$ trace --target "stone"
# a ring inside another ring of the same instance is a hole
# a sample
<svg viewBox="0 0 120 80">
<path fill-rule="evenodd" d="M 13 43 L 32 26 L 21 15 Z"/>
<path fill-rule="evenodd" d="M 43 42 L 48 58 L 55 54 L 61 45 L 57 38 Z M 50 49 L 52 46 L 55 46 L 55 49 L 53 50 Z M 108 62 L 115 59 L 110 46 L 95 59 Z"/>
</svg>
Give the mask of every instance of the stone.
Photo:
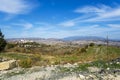
<svg viewBox="0 0 120 80">
<path fill-rule="evenodd" d="M 83 75 L 79 74 L 80 80 L 85 80 L 87 78 Z"/>
<path fill-rule="evenodd" d="M 16 60 L 10 60 L 8 61 L 0 62 L 0 70 L 6 70 L 11 69 L 16 67 Z"/>
<path fill-rule="evenodd" d="M 72 65 L 76 66 L 79 64 L 75 63 Z"/>
<path fill-rule="evenodd" d="M 88 67 L 88 71 L 91 72 L 100 72 L 102 70 L 100 68 L 94 67 Z"/>
<path fill-rule="evenodd" d="M 107 72 L 103 69 L 102 68 L 99 72 L 99 74 L 102 74 Z"/>
<path fill-rule="evenodd" d="M 90 75 L 86 77 L 86 80 L 96 80 L 98 78 L 94 75 L 90 74 Z"/>
<path fill-rule="evenodd" d="M 65 64 L 64 65 L 63 67 L 69 68 L 74 66 L 73 65 L 69 63 Z"/>
<path fill-rule="evenodd" d="M 110 70 L 109 66 L 107 69 L 108 70 Z"/>
<path fill-rule="evenodd" d="M 120 64 L 120 62 L 115 63 L 118 64 Z"/>
</svg>

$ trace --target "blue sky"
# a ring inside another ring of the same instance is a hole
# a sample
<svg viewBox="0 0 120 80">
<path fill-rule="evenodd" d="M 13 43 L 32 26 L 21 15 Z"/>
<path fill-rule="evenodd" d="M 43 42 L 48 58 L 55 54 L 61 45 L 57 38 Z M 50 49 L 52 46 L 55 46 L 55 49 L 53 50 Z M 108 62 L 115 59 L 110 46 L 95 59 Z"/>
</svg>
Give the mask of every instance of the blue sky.
<svg viewBox="0 0 120 80">
<path fill-rule="evenodd" d="M 0 27 L 5 36 L 5 38 L 20 38 L 31 37 L 50 38 L 62 38 L 70 36 L 96 36 L 105 37 L 108 35 L 110 38 L 115 39 L 120 39 L 120 0 L 0 0 Z"/>
</svg>

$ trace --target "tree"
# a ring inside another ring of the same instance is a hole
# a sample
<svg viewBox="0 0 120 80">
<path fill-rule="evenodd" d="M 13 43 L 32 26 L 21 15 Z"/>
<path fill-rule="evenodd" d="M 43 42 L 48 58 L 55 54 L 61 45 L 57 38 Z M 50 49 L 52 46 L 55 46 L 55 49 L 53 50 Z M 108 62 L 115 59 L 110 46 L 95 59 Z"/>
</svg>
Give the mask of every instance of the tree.
<svg viewBox="0 0 120 80">
<path fill-rule="evenodd" d="M 89 46 L 91 46 L 91 47 L 95 45 L 95 43 L 90 43 Z"/>
<path fill-rule="evenodd" d="M 5 38 L 4 40 L 4 36 L 1 31 L 0 29 L 0 52 L 3 51 L 6 45 L 7 44 Z"/>
</svg>

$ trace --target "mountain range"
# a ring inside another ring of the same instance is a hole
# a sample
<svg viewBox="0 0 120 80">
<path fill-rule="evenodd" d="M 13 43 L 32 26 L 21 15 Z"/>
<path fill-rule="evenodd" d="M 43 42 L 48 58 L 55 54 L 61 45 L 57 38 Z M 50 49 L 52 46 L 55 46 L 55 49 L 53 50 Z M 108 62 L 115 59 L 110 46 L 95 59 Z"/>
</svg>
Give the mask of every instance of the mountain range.
<svg viewBox="0 0 120 80">
<path fill-rule="evenodd" d="M 88 40 L 97 41 L 104 41 L 108 39 L 106 38 L 94 36 L 69 36 L 71 37 L 60 38 L 62 39 L 54 38 L 10 38 L 5 40 L 9 41 L 13 41 L 14 39 L 14 41 L 23 40 L 31 40 L 35 41 L 40 40 L 55 41 L 80 41 L 83 40 L 81 41 L 86 40 L 90 41 Z M 120 41 L 120 40 L 116 39 L 110 39 L 108 38 L 109 41 Z"/>
<path fill-rule="evenodd" d="M 68 37 L 61 39 L 67 41 L 72 41 L 85 40 L 103 40 L 101 41 L 106 40 L 105 38 L 94 36 L 70 36 L 72 37 Z"/>
</svg>

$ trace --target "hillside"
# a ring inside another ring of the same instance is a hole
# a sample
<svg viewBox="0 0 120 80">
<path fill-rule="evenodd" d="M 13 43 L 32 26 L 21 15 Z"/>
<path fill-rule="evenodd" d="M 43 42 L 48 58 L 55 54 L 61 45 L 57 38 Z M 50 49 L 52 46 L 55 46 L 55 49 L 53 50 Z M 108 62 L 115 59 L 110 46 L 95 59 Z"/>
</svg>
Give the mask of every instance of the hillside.
<svg viewBox="0 0 120 80">
<path fill-rule="evenodd" d="M 98 79 L 104 79 L 102 80 L 109 79 L 114 79 L 119 80 L 120 60 L 120 48 L 115 46 L 110 46 L 106 47 L 105 45 L 97 45 L 93 43 L 87 45 L 81 46 L 76 44 L 70 44 L 65 46 L 57 45 L 51 45 L 41 44 L 29 42 L 30 43 L 22 43 L 22 44 L 20 47 L 19 44 L 10 44 L 9 44 L 10 47 L 6 49 L 6 52 L 0 54 L 0 56 L 2 59 L 3 60 L 12 60 L 12 59 L 16 60 L 19 66 L 19 67 L 12 69 L 13 70 L 0 71 L 0 79 L 3 80 L 15 80 L 13 79 L 19 80 L 23 79 L 36 80 L 70 80 L 68 79 L 77 80 L 86 80 L 93 79 L 91 80 Z M 10 45 L 11 45 L 13 46 L 11 47 Z M 25 46 L 28 45 L 30 46 Z M 32 78 L 31 76 L 32 74 Z"/>
<path fill-rule="evenodd" d="M 81 51 L 83 52 L 74 52 L 74 50 L 72 53 L 60 54 L 53 54 L 55 55 L 47 54 L 34 54 L 16 53 L 1 53 L 0 57 L 11 59 L 14 59 L 22 61 L 24 63 L 19 63 L 21 67 L 15 68 L 11 70 L 4 71 L 0 71 L 0 79 L 3 80 L 27 80 L 66 80 L 96 80 L 94 79 L 98 80 L 102 79 L 103 80 L 113 80 L 111 79 L 119 80 L 120 76 L 120 49 L 116 47 L 109 47 L 108 50 L 108 55 L 107 52 L 106 46 L 89 46 L 84 53 L 84 51 L 81 47 Z M 26 68 L 30 66 L 32 67 L 30 68 Z M 28 59 L 27 61 L 26 63 L 26 59 Z M 31 63 L 31 64 L 28 63 L 32 62 Z M 25 68 L 20 68 L 23 67 Z"/>
</svg>

